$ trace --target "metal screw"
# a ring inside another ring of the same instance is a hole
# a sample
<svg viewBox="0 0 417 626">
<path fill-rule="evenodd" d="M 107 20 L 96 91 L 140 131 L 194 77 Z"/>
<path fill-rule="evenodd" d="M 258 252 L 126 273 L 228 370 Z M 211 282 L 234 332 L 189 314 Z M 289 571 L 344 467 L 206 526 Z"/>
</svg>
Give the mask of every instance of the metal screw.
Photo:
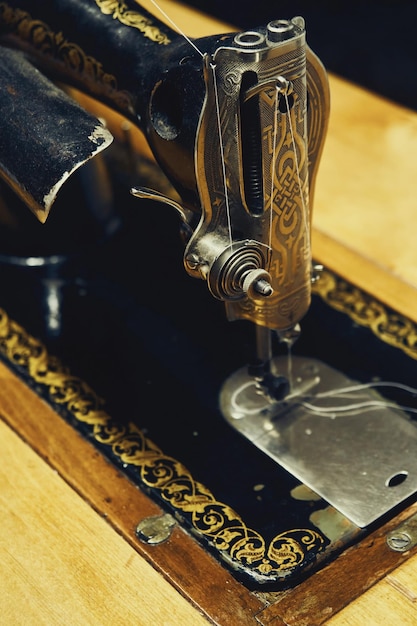
<svg viewBox="0 0 417 626">
<path fill-rule="evenodd" d="M 200 263 L 200 259 L 199 258 L 196 254 L 192 253 L 188 255 L 187 256 L 185 260 L 187 264 L 190 269 L 196 269 Z"/>
<path fill-rule="evenodd" d="M 171 535 L 172 531 L 176 524 L 175 518 L 168 514 L 146 518 L 139 523 L 136 529 L 136 536 L 145 543 L 152 545 L 160 544 L 168 539 Z"/>
<path fill-rule="evenodd" d="M 258 279 L 253 285 L 253 289 L 260 295 L 267 297 L 271 296 L 273 293 L 273 289 L 271 285 L 268 281 L 263 279 Z"/>
<path fill-rule="evenodd" d="M 324 271 L 324 266 L 320 264 L 315 264 L 312 269 L 311 280 L 313 284 L 315 283 L 320 279 L 321 275 Z"/>
<path fill-rule="evenodd" d="M 412 539 L 407 533 L 403 532 L 395 532 L 395 533 L 388 535 L 386 540 L 389 547 L 393 550 L 399 552 L 405 552 L 411 547 L 412 543 Z"/>
<path fill-rule="evenodd" d="M 294 25 L 291 21 L 282 19 L 271 21 L 267 26 L 267 37 L 270 42 L 281 42 L 291 38 L 294 34 Z"/>
</svg>

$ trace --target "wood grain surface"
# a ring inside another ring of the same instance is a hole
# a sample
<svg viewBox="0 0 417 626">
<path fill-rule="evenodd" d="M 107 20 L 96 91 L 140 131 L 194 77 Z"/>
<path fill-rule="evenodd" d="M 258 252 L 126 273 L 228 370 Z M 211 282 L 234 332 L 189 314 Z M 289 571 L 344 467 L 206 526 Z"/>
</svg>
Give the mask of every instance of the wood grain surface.
<svg viewBox="0 0 417 626">
<path fill-rule="evenodd" d="M 330 82 L 332 103 L 328 134 L 319 172 L 313 215 L 313 252 L 317 260 L 409 318 L 417 322 L 417 248 L 415 244 L 414 226 L 417 214 L 417 167 L 415 157 L 417 149 L 417 114 L 380 98 L 331 75 Z"/>
<path fill-rule="evenodd" d="M 192 626 L 207 624 L 206 619 L 171 586 L 119 535 L 27 445 L 0 420 L 0 502 L 1 522 L 0 545 L 0 577 L 1 583 L 0 606 L 0 621 L 4 626 L 70 624 L 76 626 L 113 624 L 127 624 L 148 626 L 152 624 L 182 624 Z"/>
</svg>

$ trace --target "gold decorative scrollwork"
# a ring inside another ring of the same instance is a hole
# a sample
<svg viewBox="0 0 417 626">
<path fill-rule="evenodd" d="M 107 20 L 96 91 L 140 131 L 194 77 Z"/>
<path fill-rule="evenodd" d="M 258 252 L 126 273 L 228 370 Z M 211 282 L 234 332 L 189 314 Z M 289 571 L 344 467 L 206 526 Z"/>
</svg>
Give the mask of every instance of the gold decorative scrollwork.
<svg viewBox="0 0 417 626">
<path fill-rule="evenodd" d="M 76 43 L 68 41 L 61 32 L 56 33 L 45 23 L 39 20 L 35 20 L 28 12 L 12 7 L 5 2 L 0 2 L 0 32 L 17 36 L 20 40 L 33 47 L 36 51 L 62 65 L 64 71 L 77 76 L 82 80 L 88 81 L 89 87 L 94 95 L 107 97 L 115 103 L 119 109 L 130 112 L 134 110 L 132 98 L 127 91 L 119 90 L 116 77 L 105 71 L 101 63 L 93 57 L 86 54 Z"/>
<path fill-rule="evenodd" d="M 170 505 L 188 522 L 195 533 L 209 542 L 218 552 L 222 558 L 236 569 L 250 570 L 252 575 L 273 579 L 285 576 L 291 571 L 312 561 L 306 557 L 312 551 L 316 554 L 325 548 L 326 540 L 318 532 L 308 529 L 295 529 L 280 534 L 267 543 L 260 533 L 246 526 L 241 517 L 228 505 L 217 500 L 210 490 L 195 479 L 184 465 L 175 459 L 167 456 L 132 423 L 122 425 L 114 421 L 104 409 L 104 403 L 84 381 L 72 375 L 59 361 L 48 354 L 43 344 L 32 337 L 0 308 L 0 352 L 7 363 L 24 372 L 36 386 L 41 385 L 51 403 L 63 407 L 81 424 L 90 428 L 92 435 L 98 444 L 108 446 L 115 457 L 125 466 L 136 467 L 139 471 L 141 484 Z"/>
<path fill-rule="evenodd" d="M 355 323 L 368 328 L 382 341 L 401 350 L 413 359 L 417 359 L 417 325 L 403 316 L 389 310 L 382 304 L 356 287 L 337 277 L 330 272 L 325 271 L 320 275 L 320 279 L 313 284 L 313 292 L 320 296 L 329 306 L 348 315 Z"/>
<path fill-rule="evenodd" d="M 147 18 L 136 11 L 132 10 L 129 10 L 125 2 L 117 0 L 95 0 L 102 13 L 105 14 L 110 15 L 125 25 L 138 29 L 144 36 L 157 43 L 164 45 L 170 44 L 170 40 L 166 34 L 162 33 L 160 29 L 152 23 L 151 19 Z"/>
</svg>

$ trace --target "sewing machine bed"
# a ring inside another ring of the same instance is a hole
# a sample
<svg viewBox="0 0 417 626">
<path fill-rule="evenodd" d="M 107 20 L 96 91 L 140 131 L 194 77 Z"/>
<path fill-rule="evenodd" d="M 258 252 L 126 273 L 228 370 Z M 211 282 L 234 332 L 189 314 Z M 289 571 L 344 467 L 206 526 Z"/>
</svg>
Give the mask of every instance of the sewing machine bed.
<svg viewBox="0 0 417 626">
<path fill-rule="evenodd" d="M 64 262 L 35 268 L 4 262 L 1 274 L 0 305 L 3 309 L 0 347 L 2 360 L 134 483 L 152 498 L 221 563 L 249 588 L 275 589 L 294 585 L 337 555 L 387 521 L 384 517 L 371 527 L 360 530 L 231 428 L 218 409 L 219 392 L 224 379 L 250 359 L 255 341 L 249 323 L 227 323 L 222 304 L 210 297 L 205 284 L 187 277 L 182 266 L 182 248 L 176 215 L 153 203 L 138 202 L 126 192 L 118 199 L 123 209 L 122 225 L 112 237 L 66 256 Z M 317 358 L 359 381 L 394 380 L 413 386 L 417 372 L 417 351 L 412 341 L 416 326 L 326 270 L 315 288 L 312 306 L 302 325 L 302 335 L 294 347 L 294 354 Z M 405 400 L 392 392 L 391 397 L 403 404 Z M 58 297 L 59 311 L 50 302 Z"/>
</svg>

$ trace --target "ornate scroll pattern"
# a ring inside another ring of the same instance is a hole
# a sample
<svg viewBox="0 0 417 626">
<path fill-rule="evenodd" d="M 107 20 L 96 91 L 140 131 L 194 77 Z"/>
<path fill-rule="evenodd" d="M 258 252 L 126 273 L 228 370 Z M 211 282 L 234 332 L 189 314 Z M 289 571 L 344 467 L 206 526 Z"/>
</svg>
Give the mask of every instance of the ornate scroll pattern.
<svg viewBox="0 0 417 626">
<path fill-rule="evenodd" d="M 313 285 L 313 292 L 322 297 L 325 302 L 335 309 L 347 314 L 353 321 L 362 326 L 369 328 L 379 339 L 396 348 L 400 349 L 413 359 L 417 359 L 417 325 L 406 318 L 392 311 L 387 310 L 382 304 L 360 290 L 329 272 L 325 271 L 320 275 L 320 279 Z"/>
<path fill-rule="evenodd" d="M 77 76 L 82 80 L 87 80 L 91 91 L 97 96 L 104 96 L 109 98 L 121 109 L 129 112 L 133 111 L 133 100 L 127 91 L 119 90 L 116 77 L 105 71 L 101 63 L 93 57 L 86 54 L 76 43 L 68 41 L 61 32 L 56 33 L 44 22 L 33 19 L 29 13 L 12 7 L 5 2 L 0 2 L 0 32 L 14 35 L 43 55 L 52 59 L 62 65 L 65 71 Z"/>
<path fill-rule="evenodd" d="M 293 529 L 279 534 L 268 544 L 258 532 L 246 526 L 241 517 L 228 505 L 217 500 L 205 486 L 194 480 L 187 468 L 172 457 L 165 456 L 159 448 L 142 434 L 135 424 L 122 425 L 113 420 L 104 409 L 104 403 L 84 381 L 72 375 L 59 361 L 48 354 L 43 344 L 32 337 L 0 308 L 0 352 L 6 360 L 46 394 L 47 399 L 57 408 L 62 407 L 85 428 L 89 430 L 97 443 L 108 447 L 121 463 L 138 471 L 140 483 L 168 504 L 186 520 L 196 534 L 210 543 L 224 560 L 237 570 L 249 570 L 252 576 L 265 580 L 273 580 L 285 577 L 292 571 L 313 561 L 317 553 L 325 549 L 326 541 L 318 532 L 308 529 Z"/>
<path fill-rule="evenodd" d="M 171 41 L 166 34 L 162 33 L 160 29 L 152 23 L 150 19 L 133 10 L 129 10 L 125 2 L 117 0 L 95 0 L 103 14 L 112 15 L 113 18 L 116 19 L 125 25 L 138 29 L 144 36 L 157 43 L 164 45 L 168 45 Z"/>
<path fill-rule="evenodd" d="M 284 128 L 280 134 L 276 151 L 278 160 L 274 165 L 274 196 L 271 200 L 274 212 L 272 234 L 272 248 L 279 253 L 280 264 L 276 269 L 279 286 L 283 287 L 285 292 L 293 292 L 278 303 L 285 315 L 289 315 L 288 309 L 292 309 L 297 314 L 299 306 L 303 307 L 304 302 L 308 302 L 309 262 L 310 257 L 309 230 L 307 159 L 306 143 L 303 124 L 305 118 L 304 105 L 296 95 L 293 109 L 281 116 Z"/>
<path fill-rule="evenodd" d="M 260 309 L 258 316 L 266 326 L 272 326 L 277 315 L 286 320 L 299 319 L 308 306 L 309 300 L 309 274 L 310 260 L 308 190 L 308 159 L 305 132 L 305 104 L 296 92 L 293 105 L 287 113 L 279 116 L 280 121 L 278 128 L 268 127 L 264 129 L 263 139 L 271 156 L 271 174 L 273 179 L 273 195 L 268 201 L 273 211 L 271 234 L 272 258 L 269 270 L 274 279 L 275 294 Z M 262 98 L 271 108 L 275 108 L 275 103 L 271 95 L 263 93 Z M 272 132 L 276 132 L 277 140 L 274 147 Z"/>
</svg>

